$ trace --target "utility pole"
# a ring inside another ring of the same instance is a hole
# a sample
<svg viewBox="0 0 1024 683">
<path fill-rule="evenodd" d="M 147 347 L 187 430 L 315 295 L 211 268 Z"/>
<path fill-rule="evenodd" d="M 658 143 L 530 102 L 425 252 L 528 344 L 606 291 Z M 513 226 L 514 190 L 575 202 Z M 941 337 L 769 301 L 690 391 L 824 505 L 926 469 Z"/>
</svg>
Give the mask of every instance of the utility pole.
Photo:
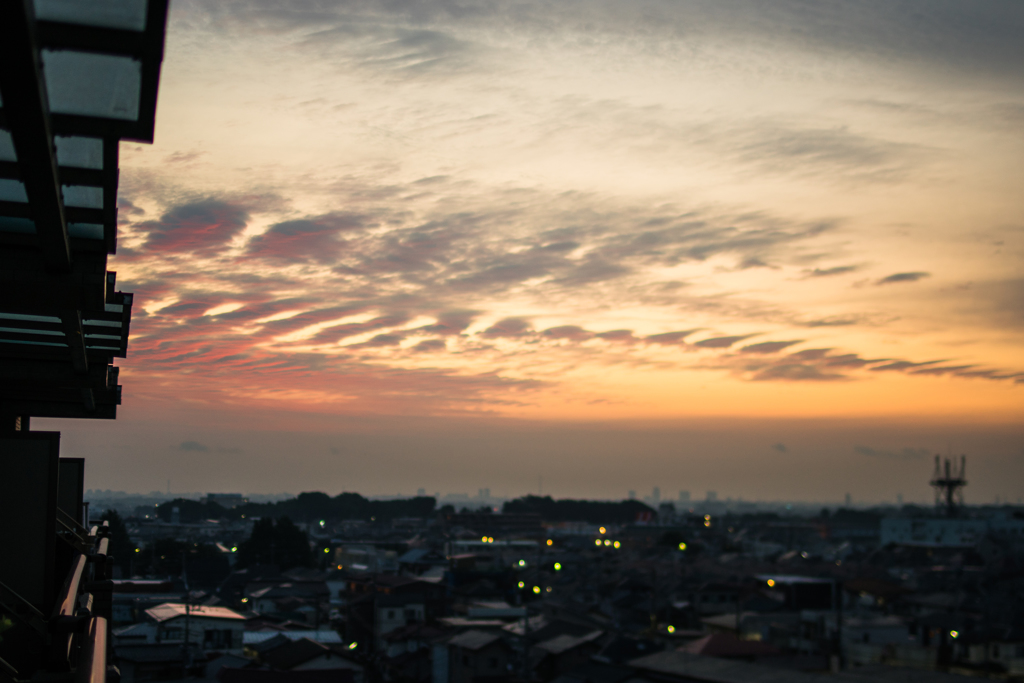
<svg viewBox="0 0 1024 683">
<path fill-rule="evenodd" d="M 185 607 L 185 619 L 184 638 L 182 648 L 182 678 L 187 678 L 188 674 L 189 656 L 190 618 L 190 589 L 188 584 L 186 566 L 186 551 L 182 550 L 182 576 L 185 587 L 184 603 Z"/>
</svg>

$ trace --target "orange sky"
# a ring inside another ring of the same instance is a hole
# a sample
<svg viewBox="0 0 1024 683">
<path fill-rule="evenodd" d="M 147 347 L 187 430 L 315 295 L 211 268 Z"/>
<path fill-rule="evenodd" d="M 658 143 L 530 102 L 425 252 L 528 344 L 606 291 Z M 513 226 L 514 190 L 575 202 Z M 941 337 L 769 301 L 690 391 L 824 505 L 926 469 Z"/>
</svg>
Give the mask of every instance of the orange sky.
<svg viewBox="0 0 1024 683">
<path fill-rule="evenodd" d="M 118 285 L 137 294 L 128 359 L 120 363 L 126 398 L 115 430 L 154 450 L 138 468 L 125 468 L 109 448 L 110 429 L 53 422 L 97 463 L 91 486 L 147 490 L 158 487 L 187 442 L 201 445 L 202 461 L 186 475 L 188 488 L 317 489 L 323 467 L 362 474 L 325 480 L 367 493 L 416 490 L 527 489 L 538 474 L 517 480 L 514 467 L 466 465 L 520 429 L 541 452 L 554 494 L 617 496 L 657 481 L 672 456 L 639 448 L 626 459 L 649 480 L 624 485 L 612 454 L 582 484 L 580 451 L 553 447 L 572 433 L 617 443 L 639 429 L 674 435 L 714 423 L 708 455 L 682 455 L 673 486 L 712 487 L 752 498 L 839 496 L 850 487 L 821 479 L 839 472 L 865 501 L 919 487 L 928 476 L 927 452 L 948 447 L 995 467 L 1022 460 L 1024 252 L 1024 90 L 1020 4 L 997 1 L 983 11 L 951 2 L 825 2 L 813 16 L 796 1 L 580 3 L 400 3 L 173 3 L 153 146 L 122 144 Z M 399 446 L 373 446 L 403 466 L 378 473 L 331 443 L 369 424 L 382 436 L 417 423 L 426 456 Z M 821 467 L 791 462 L 784 482 L 738 476 L 760 440 L 769 455 L 800 452 Z M 974 482 L 979 500 L 1022 493 L 994 474 Z M 295 442 L 285 475 L 269 464 L 282 440 Z M 441 448 L 446 432 L 480 435 Z M 890 467 L 891 485 L 862 474 Z M 843 440 L 828 442 L 825 425 L 839 425 Z"/>
</svg>

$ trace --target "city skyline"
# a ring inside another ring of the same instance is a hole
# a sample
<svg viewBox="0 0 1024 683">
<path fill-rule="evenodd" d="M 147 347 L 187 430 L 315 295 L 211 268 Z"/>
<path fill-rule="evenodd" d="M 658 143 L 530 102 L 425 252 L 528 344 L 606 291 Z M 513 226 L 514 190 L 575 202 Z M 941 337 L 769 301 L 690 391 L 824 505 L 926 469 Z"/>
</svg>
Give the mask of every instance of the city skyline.
<svg viewBox="0 0 1024 683">
<path fill-rule="evenodd" d="M 801 2 L 645 2 L 624 6 L 594 1 L 554 7 L 527 3 L 305 4 L 175 2 L 171 7 L 154 145 L 121 144 L 118 254 L 109 260 L 121 290 L 135 292 L 131 342 L 120 372 L 125 401 L 112 425 L 37 419 L 33 429 L 60 429 L 66 454 L 89 458 L 88 487 L 146 490 L 168 476 L 199 489 L 373 491 L 494 487 L 526 491 L 540 475 L 556 497 L 605 497 L 664 479 L 663 491 L 686 488 L 754 499 L 925 497 L 933 454 L 968 454 L 968 500 L 1017 499 L 1024 476 L 1022 305 L 1024 114 L 1022 9 L 1009 1 L 968 8 L 954 2 L 827 2 L 811 13 Z"/>
</svg>

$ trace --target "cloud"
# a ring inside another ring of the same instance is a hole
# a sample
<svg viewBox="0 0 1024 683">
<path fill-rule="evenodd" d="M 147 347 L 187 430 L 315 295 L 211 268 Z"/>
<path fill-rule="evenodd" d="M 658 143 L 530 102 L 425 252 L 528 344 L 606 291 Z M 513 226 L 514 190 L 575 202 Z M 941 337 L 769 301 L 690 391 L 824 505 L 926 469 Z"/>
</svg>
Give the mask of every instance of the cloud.
<svg viewBox="0 0 1024 683">
<path fill-rule="evenodd" d="M 453 310 L 443 312 L 437 316 L 437 320 L 436 324 L 426 326 L 420 329 L 425 332 L 443 335 L 454 335 L 459 334 L 469 327 L 473 320 L 479 313 L 478 311 L 464 310 Z"/>
<path fill-rule="evenodd" d="M 406 338 L 407 333 L 388 333 L 386 334 L 379 334 L 367 341 L 362 343 L 349 345 L 347 348 L 355 349 L 374 348 L 397 346 Z"/>
<path fill-rule="evenodd" d="M 782 363 L 772 365 L 757 372 L 751 377 L 752 381 L 760 382 L 771 381 L 800 382 L 825 382 L 844 381 L 851 379 L 839 373 L 825 371 L 817 365 L 803 363 Z"/>
<path fill-rule="evenodd" d="M 364 217 L 350 214 L 330 214 L 316 218 L 285 221 L 274 224 L 265 232 L 250 239 L 246 249 L 246 255 L 250 257 L 278 260 L 289 263 L 306 263 L 311 261 L 321 263 L 334 263 L 345 243 L 338 237 L 341 233 L 360 229 L 364 227 Z"/>
<path fill-rule="evenodd" d="M 855 178 L 879 181 L 905 175 L 910 169 L 910 162 L 923 155 L 926 150 L 919 146 L 885 140 L 869 135 L 853 132 L 846 127 L 812 128 L 773 127 L 762 122 L 750 129 L 747 141 L 737 150 L 740 160 L 774 172 L 794 172 L 800 174 L 818 173 L 822 167 L 829 167 L 834 173 L 842 173 Z"/>
<path fill-rule="evenodd" d="M 640 341 L 633 333 L 632 330 L 624 329 L 614 330 L 595 334 L 595 337 L 611 342 L 625 344 L 634 344 Z"/>
<path fill-rule="evenodd" d="M 205 445 L 196 441 L 182 441 L 178 447 L 178 450 L 189 452 L 208 452 L 209 448 Z"/>
<path fill-rule="evenodd" d="M 552 339 L 559 340 L 563 339 L 577 342 L 587 340 L 594 336 L 593 333 L 575 325 L 566 325 L 564 326 L 559 326 L 547 329 L 542 332 L 542 336 Z"/>
<path fill-rule="evenodd" d="M 467 60 L 480 61 L 480 46 L 469 38 L 498 25 L 504 34 L 533 36 L 542 46 L 559 40 L 595 51 L 638 35 L 644 36 L 644 45 L 684 45 L 698 56 L 722 43 L 743 44 L 754 53 L 798 51 L 805 60 L 855 58 L 900 67 L 911 64 L 944 73 L 1015 80 L 1017 74 L 1011 66 L 1024 62 L 1019 39 L 1024 23 L 1018 4 L 1012 0 L 996 0 L 985 5 L 985 11 L 968 12 L 958 0 L 914 0 L 898 3 L 870 0 L 820 2 L 811 13 L 800 0 L 780 0 L 767 4 L 753 0 L 694 0 L 685 4 L 663 0 L 639 0 L 624 8 L 614 3 L 519 3 L 512 12 L 507 4 L 491 0 L 471 3 L 441 1 L 377 3 L 361 0 L 331 5 L 308 0 L 294 2 L 285 7 L 270 0 L 223 4 L 204 7 L 213 25 L 258 25 L 287 32 L 300 27 L 317 29 L 306 40 L 315 48 L 342 46 L 355 64 L 382 73 L 467 68 Z"/>
<path fill-rule="evenodd" d="M 897 450 L 876 449 L 868 446 L 858 445 L 853 449 L 856 453 L 870 457 L 897 460 L 918 460 L 932 455 L 930 449 L 924 448 L 914 448 L 908 447 Z"/>
<path fill-rule="evenodd" d="M 685 345 L 685 338 L 701 330 L 698 328 L 690 330 L 679 331 L 650 335 L 644 338 L 644 341 L 655 344 L 666 345 Z"/>
<path fill-rule="evenodd" d="M 802 340 L 795 340 L 791 341 L 786 341 L 764 342 L 746 346 L 741 349 L 741 353 L 751 353 L 764 354 L 775 353 L 795 344 L 801 343 Z"/>
<path fill-rule="evenodd" d="M 781 443 L 777 443 L 773 445 L 772 444 L 771 448 L 776 451 L 780 453 L 787 453 L 788 449 L 785 444 Z"/>
<path fill-rule="evenodd" d="M 532 334 L 533 330 L 530 322 L 524 318 L 518 317 L 509 317 L 498 321 L 479 335 L 486 338 L 519 338 L 527 335 Z"/>
<path fill-rule="evenodd" d="M 156 254 L 186 254 L 196 256 L 208 256 L 223 248 L 246 227 L 250 213 L 240 206 L 214 199 L 207 199 L 173 207 L 158 220 L 137 224 L 137 228 L 146 232 L 145 249 Z"/>
<path fill-rule="evenodd" d="M 930 273 L 926 272 L 905 272 L 903 273 L 897 273 L 880 279 L 874 284 L 879 285 L 907 282 L 914 282 L 930 276 Z"/>
<path fill-rule="evenodd" d="M 812 270 L 805 271 L 807 277 L 812 278 L 836 276 L 854 272 L 860 268 L 857 266 L 849 265 L 847 266 L 839 266 L 823 269 L 819 268 L 815 268 Z"/>
<path fill-rule="evenodd" d="M 752 333 L 747 335 L 743 335 L 720 337 L 706 339 L 694 343 L 694 346 L 705 348 L 712 348 L 714 349 L 727 348 L 738 342 L 753 336 Z"/>
<path fill-rule="evenodd" d="M 425 340 L 415 345 L 412 349 L 413 351 L 418 353 L 446 351 L 446 342 L 442 339 L 434 339 L 432 340 Z"/>
</svg>

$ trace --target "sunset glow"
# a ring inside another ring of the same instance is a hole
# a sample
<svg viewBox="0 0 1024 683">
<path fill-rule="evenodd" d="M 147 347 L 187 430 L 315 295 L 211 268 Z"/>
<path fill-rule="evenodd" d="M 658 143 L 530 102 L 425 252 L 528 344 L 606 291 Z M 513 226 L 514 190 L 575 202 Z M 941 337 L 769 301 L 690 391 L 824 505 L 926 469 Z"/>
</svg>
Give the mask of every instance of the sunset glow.
<svg viewBox="0 0 1024 683">
<path fill-rule="evenodd" d="M 930 455 L 951 449 L 978 462 L 967 498 L 1017 497 L 1023 476 L 1024 359 L 1019 338 L 1024 327 L 1024 87 L 1019 4 L 826 2 L 814 13 L 798 2 L 454 3 L 204 3 L 176 0 L 171 7 L 154 146 L 121 144 L 117 285 L 136 299 L 115 452 L 105 430 L 61 421 L 67 444 L 90 456 L 90 486 L 147 490 L 174 476 L 183 491 L 203 480 L 248 490 L 434 491 L 448 481 L 467 490 L 504 480 L 511 495 L 535 488 L 539 474 L 554 495 L 624 496 L 627 488 L 674 487 L 772 499 L 810 488 L 823 500 L 842 496 L 926 498 Z"/>
</svg>

